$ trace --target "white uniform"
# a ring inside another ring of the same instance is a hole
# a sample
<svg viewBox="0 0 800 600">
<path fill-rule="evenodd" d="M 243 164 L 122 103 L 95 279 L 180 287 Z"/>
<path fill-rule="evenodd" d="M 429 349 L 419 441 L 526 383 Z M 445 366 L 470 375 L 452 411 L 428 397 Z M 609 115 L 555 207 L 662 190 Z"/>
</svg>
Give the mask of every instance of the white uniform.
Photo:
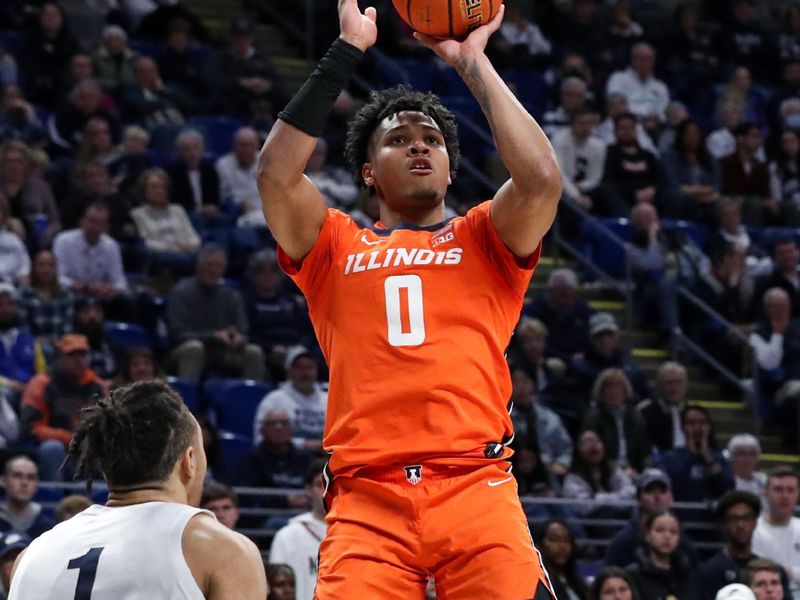
<svg viewBox="0 0 800 600">
<path fill-rule="evenodd" d="M 315 518 L 311 512 L 307 512 L 292 518 L 286 526 L 282 528 L 276 533 L 272 543 L 270 554 L 270 562 L 288 564 L 294 570 L 296 585 L 296 600 L 312 600 L 317 578 L 319 546 L 327 531 L 326 523 Z"/>
<path fill-rule="evenodd" d="M 212 514 L 183 504 L 161 502 L 150 502 L 124 507 L 109 507 L 94 505 L 42 535 L 31 543 L 19 564 L 12 583 L 9 600 L 204 600 L 204 596 L 194 579 L 182 552 L 182 534 L 189 520 L 200 513 Z"/>
</svg>

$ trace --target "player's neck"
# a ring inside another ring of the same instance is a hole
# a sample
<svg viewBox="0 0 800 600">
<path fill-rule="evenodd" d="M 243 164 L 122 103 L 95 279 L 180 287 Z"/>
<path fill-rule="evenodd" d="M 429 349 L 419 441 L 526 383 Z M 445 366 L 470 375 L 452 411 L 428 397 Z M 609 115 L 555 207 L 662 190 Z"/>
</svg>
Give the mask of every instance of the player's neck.
<svg viewBox="0 0 800 600">
<path fill-rule="evenodd" d="M 380 210 L 380 222 L 385 228 L 390 229 L 402 223 L 415 225 L 421 227 L 427 227 L 441 223 L 444 219 L 444 203 L 442 202 L 437 206 L 430 208 L 409 208 L 401 210 L 394 210 L 388 207 L 386 203 L 382 202 Z"/>
<path fill-rule="evenodd" d="M 119 489 L 109 490 L 108 499 L 105 506 L 114 507 L 119 507 L 128 506 L 150 502 L 169 502 L 187 504 L 188 499 L 184 488 L 179 489 L 169 484 L 169 482 L 153 482 Z"/>
</svg>

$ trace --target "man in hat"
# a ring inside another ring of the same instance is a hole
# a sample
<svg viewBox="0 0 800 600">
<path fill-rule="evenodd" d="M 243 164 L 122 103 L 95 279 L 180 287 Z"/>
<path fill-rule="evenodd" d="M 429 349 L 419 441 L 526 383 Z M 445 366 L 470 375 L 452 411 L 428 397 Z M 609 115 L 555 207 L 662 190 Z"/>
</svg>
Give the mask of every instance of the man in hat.
<svg viewBox="0 0 800 600">
<path fill-rule="evenodd" d="M 321 440 L 325 422 L 328 392 L 318 381 L 318 360 L 304 346 L 293 346 L 287 352 L 284 365 L 288 379 L 277 389 L 266 395 L 257 409 L 254 425 L 254 440 L 257 445 L 262 438 L 261 432 L 264 419 L 270 411 L 278 409 L 286 413 L 291 420 L 295 435 L 294 444 L 312 451 L 321 450 Z"/>
<path fill-rule="evenodd" d="M 80 410 L 107 393 L 107 384 L 89 368 L 89 342 L 85 336 L 77 334 L 67 334 L 62 337 L 57 346 L 58 354 L 55 365 L 50 373 L 36 375 L 26 388 L 22 399 L 21 418 L 23 431 L 40 441 L 39 452 L 41 478 L 46 481 L 63 479 L 59 469 L 66 455 L 66 450 L 78 421 Z"/>
<path fill-rule="evenodd" d="M 579 391 L 585 398 L 589 398 L 592 387 L 599 374 L 607 368 L 618 368 L 624 371 L 631 383 L 637 400 L 642 400 L 650 397 L 650 392 L 645 376 L 637 365 L 631 360 L 621 345 L 618 325 L 613 315 L 607 312 L 598 312 L 589 317 L 588 328 L 591 344 L 582 359 L 575 361 L 570 378 L 575 381 Z"/>
<path fill-rule="evenodd" d="M 10 588 L 10 578 L 14 563 L 19 554 L 31 543 L 31 537 L 24 533 L 15 531 L 9 531 L 0 538 L 0 582 L 2 586 L 0 589 L 0 600 L 6 600 L 8 592 Z"/>
<path fill-rule="evenodd" d="M 607 548 L 604 563 L 613 566 L 624 567 L 636 561 L 636 553 L 639 548 L 645 549 L 647 545 L 644 536 L 643 523 L 647 515 L 661 512 L 670 509 L 674 502 L 670 478 L 662 471 L 652 468 L 647 468 L 636 480 L 636 498 L 638 502 L 638 508 L 637 513 L 626 526 L 613 537 Z M 681 536 L 676 555 L 686 559 L 693 568 L 698 564 L 697 555 L 687 536 Z"/>
</svg>

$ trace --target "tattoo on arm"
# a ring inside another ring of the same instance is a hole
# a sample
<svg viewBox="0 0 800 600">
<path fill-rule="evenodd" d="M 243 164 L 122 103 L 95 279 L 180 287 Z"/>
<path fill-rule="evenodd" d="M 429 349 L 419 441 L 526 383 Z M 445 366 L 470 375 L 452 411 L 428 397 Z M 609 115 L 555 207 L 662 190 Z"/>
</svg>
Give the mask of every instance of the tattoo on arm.
<svg viewBox="0 0 800 600">
<path fill-rule="evenodd" d="M 485 83 L 480 73 L 479 66 L 475 60 L 461 59 L 456 67 L 458 71 L 487 116 L 490 114 L 491 109 L 489 96 L 487 93 Z"/>
</svg>

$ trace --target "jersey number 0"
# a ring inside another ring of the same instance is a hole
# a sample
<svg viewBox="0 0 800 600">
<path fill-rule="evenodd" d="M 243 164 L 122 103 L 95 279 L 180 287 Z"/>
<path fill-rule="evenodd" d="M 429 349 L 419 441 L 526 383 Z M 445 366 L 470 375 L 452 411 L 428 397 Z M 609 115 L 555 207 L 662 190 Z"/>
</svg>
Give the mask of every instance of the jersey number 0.
<svg viewBox="0 0 800 600">
<path fill-rule="evenodd" d="M 387 277 L 384 284 L 389 345 L 397 347 L 418 346 L 424 342 L 426 333 L 425 328 L 423 304 L 422 281 L 418 275 L 398 275 Z"/>
</svg>

